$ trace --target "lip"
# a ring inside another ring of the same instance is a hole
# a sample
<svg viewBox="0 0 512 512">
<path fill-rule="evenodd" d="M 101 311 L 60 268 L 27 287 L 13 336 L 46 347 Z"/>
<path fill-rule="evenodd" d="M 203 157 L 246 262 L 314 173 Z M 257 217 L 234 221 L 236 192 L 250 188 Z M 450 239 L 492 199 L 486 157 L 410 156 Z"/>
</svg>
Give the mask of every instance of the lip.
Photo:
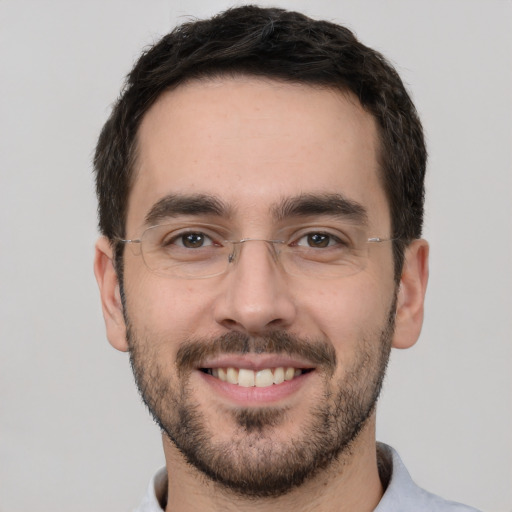
<svg viewBox="0 0 512 512">
<path fill-rule="evenodd" d="M 201 370 L 203 369 L 227 368 L 228 367 L 248 369 L 257 371 L 268 368 L 289 367 L 306 370 L 314 370 L 315 366 L 299 358 L 276 354 L 246 354 L 242 355 L 230 354 L 225 354 L 220 356 L 203 361 L 195 372 L 203 384 L 211 390 L 213 394 L 233 405 L 248 407 L 263 407 L 269 405 L 275 405 L 279 402 L 290 398 L 309 382 L 316 372 L 309 371 L 282 383 L 264 387 L 245 387 L 223 381 Z"/>
<path fill-rule="evenodd" d="M 228 402 L 238 406 L 251 407 L 263 407 L 267 405 L 274 405 L 281 401 L 291 397 L 299 391 L 312 378 L 315 373 L 314 371 L 305 373 L 288 381 L 266 387 L 245 387 L 223 381 L 199 370 L 194 371 L 205 385 L 211 389 L 215 395 Z"/>
<path fill-rule="evenodd" d="M 203 361 L 198 368 L 225 368 L 230 367 L 248 369 L 257 371 L 268 368 L 290 367 L 307 370 L 313 370 L 315 366 L 304 360 L 284 355 L 264 354 L 254 354 L 234 355 L 227 354 Z"/>
</svg>

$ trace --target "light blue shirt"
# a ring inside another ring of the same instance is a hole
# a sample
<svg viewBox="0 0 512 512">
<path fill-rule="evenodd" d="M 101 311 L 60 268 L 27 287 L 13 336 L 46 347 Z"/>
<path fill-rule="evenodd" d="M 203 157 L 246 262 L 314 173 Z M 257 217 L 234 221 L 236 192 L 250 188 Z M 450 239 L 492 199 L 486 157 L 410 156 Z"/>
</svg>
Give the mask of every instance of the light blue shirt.
<svg viewBox="0 0 512 512">
<path fill-rule="evenodd" d="M 382 498 L 374 512 L 479 512 L 478 510 L 455 502 L 449 501 L 428 492 L 417 486 L 413 481 L 398 454 L 392 447 L 378 442 L 378 452 L 379 470 L 382 480 L 389 480 L 385 492 Z M 167 477 L 166 468 L 161 468 L 151 481 L 146 494 L 138 508 L 133 512 L 162 512 L 159 499 L 162 503 L 167 492 Z"/>
</svg>

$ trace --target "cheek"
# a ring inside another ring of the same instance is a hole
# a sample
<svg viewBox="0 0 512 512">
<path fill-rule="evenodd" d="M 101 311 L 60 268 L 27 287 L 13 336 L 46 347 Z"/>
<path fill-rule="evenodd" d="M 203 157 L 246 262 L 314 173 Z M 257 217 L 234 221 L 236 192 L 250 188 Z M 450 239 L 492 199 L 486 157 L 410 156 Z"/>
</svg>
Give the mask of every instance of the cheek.
<svg viewBox="0 0 512 512">
<path fill-rule="evenodd" d="M 180 340 L 186 337 L 197 334 L 197 328 L 207 306 L 205 295 L 198 288 L 197 284 L 192 281 L 164 278 L 153 274 L 144 269 L 134 269 L 130 271 L 127 267 L 125 274 L 125 290 L 127 311 L 132 328 L 141 336 L 156 338 L 162 336 L 167 339 Z"/>
<path fill-rule="evenodd" d="M 309 299 L 302 302 L 303 317 L 310 323 L 313 329 L 317 329 L 333 343 L 336 349 L 345 350 L 355 349 L 360 340 L 365 339 L 380 331 L 387 322 L 389 309 L 393 299 L 392 287 L 383 285 L 382 281 L 370 274 L 364 276 L 360 275 L 333 282 L 327 282 L 313 292 L 311 287 L 308 294 L 304 291 L 303 296 Z"/>
</svg>

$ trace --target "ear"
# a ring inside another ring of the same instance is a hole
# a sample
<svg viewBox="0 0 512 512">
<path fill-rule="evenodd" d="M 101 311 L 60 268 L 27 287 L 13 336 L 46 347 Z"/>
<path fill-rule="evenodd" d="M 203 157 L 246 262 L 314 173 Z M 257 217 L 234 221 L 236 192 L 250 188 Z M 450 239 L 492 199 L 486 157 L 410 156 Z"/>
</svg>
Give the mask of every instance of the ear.
<svg viewBox="0 0 512 512">
<path fill-rule="evenodd" d="M 397 348 L 408 348 L 415 344 L 421 332 L 424 310 L 424 301 L 428 278 L 428 265 L 429 245 L 424 239 L 414 240 L 406 249 L 403 268 L 398 292 L 395 328 L 392 347 Z"/>
<path fill-rule="evenodd" d="M 126 327 L 123 314 L 123 308 L 120 293 L 119 283 L 113 260 L 113 253 L 111 245 L 107 238 L 101 237 L 97 242 L 95 248 L 94 271 L 97 282 L 99 287 L 103 313 L 106 329 L 107 337 L 112 346 L 117 349 L 124 352 L 128 351 L 128 345 L 126 337 Z"/>
</svg>

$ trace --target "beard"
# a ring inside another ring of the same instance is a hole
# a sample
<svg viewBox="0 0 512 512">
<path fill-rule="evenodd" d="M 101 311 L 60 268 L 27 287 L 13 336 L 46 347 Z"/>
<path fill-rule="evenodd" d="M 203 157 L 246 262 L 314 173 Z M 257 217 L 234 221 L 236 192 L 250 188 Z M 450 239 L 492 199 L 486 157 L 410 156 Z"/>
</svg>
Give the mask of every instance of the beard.
<svg viewBox="0 0 512 512">
<path fill-rule="evenodd" d="M 334 346 L 326 339 L 309 340 L 293 336 L 283 331 L 272 331 L 261 337 L 252 337 L 240 332 L 234 332 L 212 339 L 189 339 L 182 342 L 176 356 L 173 375 L 169 361 L 163 361 L 156 347 L 166 344 L 164 340 L 144 338 L 132 328 L 125 310 L 130 360 L 139 392 L 157 424 L 190 464 L 224 489 L 245 498 L 281 497 L 336 462 L 343 464 L 344 458 L 349 456 L 351 446 L 372 415 L 380 392 L 389 358 L 395 318 L 395 297 L 384 326 L 358 340 L 358 353 L 350 366 L 345 368 L 342 377 L 334 378 L 337 362 Z M 307 414 L 302 418 L 300 434 L 279 442 L 277 433 L 280 425 L 286 421 L 289 412 L 286 406 L 251 408 L 236 407 L 224 412 L 235 427 L 229 441 L 215 440 L 216 433 L 193 394 L 189 380 L 192 371 L 196 371 L 204 358 L 226 353 L 235 354 L 258 353 L 285 354 L 299 356 L 315 364 L 315 372 L 321 373 L 324 385 Z"/>
</svg>

